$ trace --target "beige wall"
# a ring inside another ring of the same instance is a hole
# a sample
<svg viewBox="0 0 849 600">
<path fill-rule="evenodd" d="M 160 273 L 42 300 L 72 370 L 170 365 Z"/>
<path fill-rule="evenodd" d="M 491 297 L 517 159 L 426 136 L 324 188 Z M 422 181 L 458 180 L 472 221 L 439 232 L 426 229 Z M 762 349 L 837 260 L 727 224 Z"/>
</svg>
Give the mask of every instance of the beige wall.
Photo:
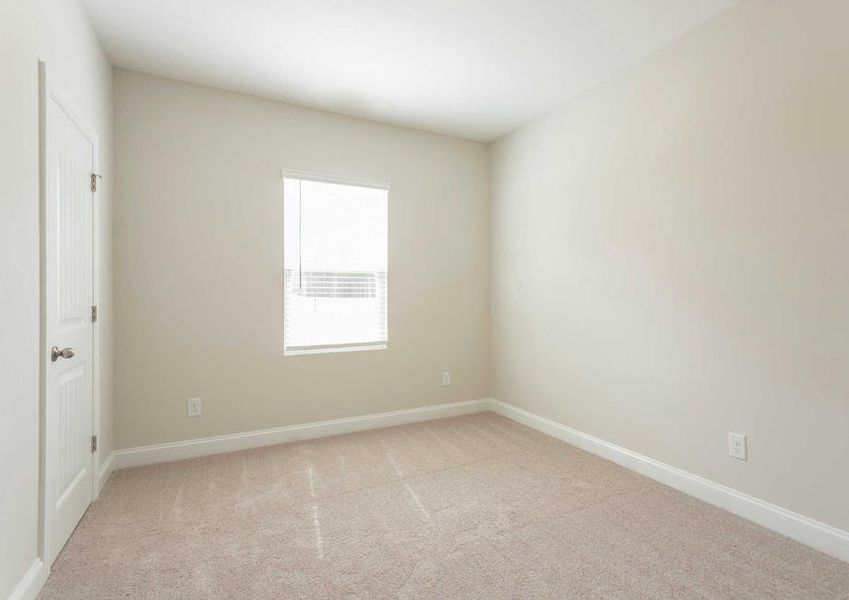
<svg viewBox="0 0 849 600">
<path fill-rule="evenodd" d="M 844 529 L 849 529 L 849 197 L 849 4 L 843 0 L 748 0 L 629 70 L 500 141 L 493 148 L 493 339 L 494 396 L 593 435 Z M 727 456 L 727 431 L 748 433 L 751 459 L 741 463 Z"/>
<path fill-rule="evenodd" d="M 488 199 L 487 148 L 482 145 L 121 70 L 115 71 L 115 118 L 117 183 L 115 223 L 117 329 L 116 380 L 118 446 L 123 448 L 483 397 L 488 393 Z M 282 208 L 280 171 L 284 167 L 390 182 L 389 350 L 282 357 Z M 203 396 L 205 413 L 200 418 L 186 418 L 186 399 Z M 441 387 L 441 371 L 453 370 L 454 386 Z"/>
<path fill-rule="evenodd" d="M 0 521 L 0 598 L 7 598 L 38 555 L 39 380 L 39 179 L 38 59 L 45 60 L 52 78 L 57 81 L 79 115 L 90 123 L 100 138 L 100 163 L 106 185 L 99 196 L 101 235 L 104 250 L 100 267 L 103 277 L 101 336 L 101 395 L 102 401 L 101 458 L 105 458 L 112 448 L 111 341 L 111 201 L 111 70 L 78 3 L 73 0 L 0 0 L 0 182 L 0 303 L 4 316 L 0 323 Z"/>
</svg>

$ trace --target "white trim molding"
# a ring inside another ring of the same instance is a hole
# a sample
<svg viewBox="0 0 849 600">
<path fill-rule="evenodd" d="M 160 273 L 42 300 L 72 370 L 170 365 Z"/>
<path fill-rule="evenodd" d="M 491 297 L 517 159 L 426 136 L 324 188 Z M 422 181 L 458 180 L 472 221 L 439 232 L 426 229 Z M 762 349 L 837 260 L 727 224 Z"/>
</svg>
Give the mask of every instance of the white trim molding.
<svg viewBox="0 0 849 600">
<path fill-rule="evenodd" d="M 248 449 L 253 448 L 468 414 L 491 411 L 609 460 L 631 470 L 842 560 L 849 562 L 849 533 L 736 490 L 629 450 L 502 401 L 485 398 L 332 420 L 119 450 L 113 452 L 100 469 L 100 487 L 105 484 L 113 470 Z"/>
<path fill-rule="evenodd" d="M 30 567 L 9 596 L 9 600 L 35 600 L 42 588 L 47 578 L 48 574 L 41 559 L 37 557 Z"/>
<path fill-rule="evenodd" d="M 849 533 L 736 490 L 650 458 L 574 429 L 510 404 L 492 398 L 489 405 L 492 411 L 558 439 L 611 461 L 689 495 L 704 501 L 839 559 L 849 562 Z"/>
<path fill-rule="evenodd" d="M 387 181 L 372 180 L 319 172 L 302 170 L 290 169 L 284 167 L 281 172 L 282 179 L 297 179 L 325 183 L 329 183 L 386 190 L 390 192 L 391 184 Z"/>
<path fill-rule="evenodd" d="M 309 439 L 449 417 L 488 411 L 490 407 L 490 399 L 480 399 L 426 406 L 417 408 L 322 421 L 304 424 L 232 434 L 118 450 L 114 452 L 113 468 L 117 469 L 185 459 Z"/>
</svg>

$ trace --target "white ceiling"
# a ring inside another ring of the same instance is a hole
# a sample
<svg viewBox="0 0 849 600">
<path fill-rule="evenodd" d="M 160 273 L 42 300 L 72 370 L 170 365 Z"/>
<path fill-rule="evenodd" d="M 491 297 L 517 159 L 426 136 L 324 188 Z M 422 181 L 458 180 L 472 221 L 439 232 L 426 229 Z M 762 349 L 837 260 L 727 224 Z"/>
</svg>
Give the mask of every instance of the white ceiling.
<svg viewBox="0 0 849 600">
<path fill-rule="evenodd" d="M 91 0 L 84 1 L 111 61 L 117 66 L 334 111 L 484 141 L 492 140 L 550 109 L 631 64 L 736 3 L 735 0 Z"/>
</svg>

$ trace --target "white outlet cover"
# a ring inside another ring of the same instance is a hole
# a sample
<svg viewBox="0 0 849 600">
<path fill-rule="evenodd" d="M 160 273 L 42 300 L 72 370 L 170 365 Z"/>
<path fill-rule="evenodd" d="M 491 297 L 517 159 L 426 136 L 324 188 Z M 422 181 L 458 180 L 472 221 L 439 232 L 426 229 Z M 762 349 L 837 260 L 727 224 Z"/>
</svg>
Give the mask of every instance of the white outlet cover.
<svg viewBox="0 0 849 600">
<path fill-rule="evenodd" d="M 747 440 L 746 435 L 732 432 L 729 432 L 728 437 L 728 452 L 729 456 L 742 460 L 747 460 Z"/>
<path fill-rule="evenodd" d="M 202 398 L 198 397 L 196 398 L 189 398 L 187 401 L 187 416 L 191 417 L 202 416 Z"/>
<path fill-rule="evenodd" d="M 446 371 L 442 373 L 442 384 L 443 386 L 447 386 L 451 385 L 451 373 L 450 371 Z"/>
</svg>

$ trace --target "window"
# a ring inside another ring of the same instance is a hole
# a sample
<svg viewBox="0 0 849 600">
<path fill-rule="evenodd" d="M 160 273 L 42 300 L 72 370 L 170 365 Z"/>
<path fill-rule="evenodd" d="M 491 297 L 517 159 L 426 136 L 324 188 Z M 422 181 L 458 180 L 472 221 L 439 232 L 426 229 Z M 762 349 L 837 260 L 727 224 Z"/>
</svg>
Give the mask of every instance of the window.
<svg viewBox="0 0 849 600">
<path fill-rule="evenodd" d="M 339 180 L 286 173 L 284 177 L 284 355 L 375 349 L 386 349 L 388 340 L 387 321 L 387 283 L 388 186 L 345 182 Z"/>
</svg>

